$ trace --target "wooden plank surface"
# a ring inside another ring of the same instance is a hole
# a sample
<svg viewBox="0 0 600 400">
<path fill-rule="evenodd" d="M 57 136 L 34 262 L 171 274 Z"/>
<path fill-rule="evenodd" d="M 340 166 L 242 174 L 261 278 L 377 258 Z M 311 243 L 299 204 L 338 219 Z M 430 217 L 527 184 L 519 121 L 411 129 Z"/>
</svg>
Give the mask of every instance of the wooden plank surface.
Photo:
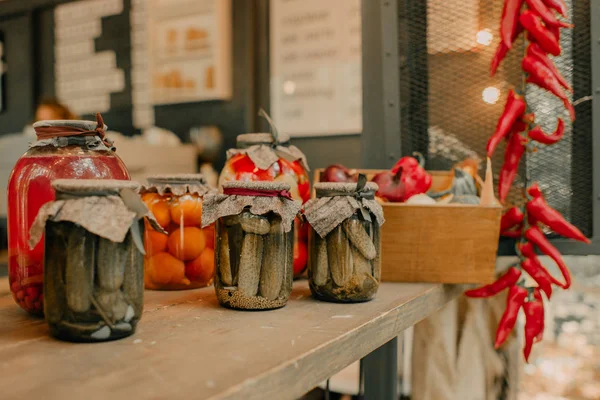
<svg viewBox="0 0 600 400">
<path fill-rule="evenodd" d="M 212 288 L 174 292 L 146 291 L 145 312 L 134 336 L 118 341 L 94 344 L 73 344 L 58 341 L 48 336 L 48 329 L 43 320 L 30 318 L 15 305 L 7 289 L 0 291 L 0 347 L 2 399 L 38 398 L 51 399 L 73 398 L 98 399 L 177 399 L 181 398 L 214 399 L 293 399 L 302 395 L 324 380 L 383 344 L 411 325 L 428 316 L 462 291 L 464 287 L 437 284 L 382 283 L 376 299 L 370 302 L 357 304 L 338 304 L 319 302 L 311 298 L 306 280 L 295 283 L 290 302 L 283 309 L 263 312 L 245 312 L 228 310 L 219 306 Z M 7 288 L 6 279 L 0 279 L 0 287 Z"/>
</svg>

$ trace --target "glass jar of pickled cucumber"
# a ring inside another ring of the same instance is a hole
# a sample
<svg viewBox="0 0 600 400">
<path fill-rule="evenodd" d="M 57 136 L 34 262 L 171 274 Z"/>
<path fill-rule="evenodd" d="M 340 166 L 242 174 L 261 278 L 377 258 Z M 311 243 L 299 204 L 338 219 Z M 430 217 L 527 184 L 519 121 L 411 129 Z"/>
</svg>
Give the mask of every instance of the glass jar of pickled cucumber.
<svg viewBox="0 0 600 400">
<path fill-rule="evenodd" d="M 305 204 L 304 215 L 310 224 L 309 239 L 309 286 L 314 297 L 320 300 L 335 302 L 361 302 L 370 300 L 375 297 L 380 282 L 381 258 L 380 226 L 384 223 L 382 206 L 373 197 L 378 188 L 375 183 L 366 183 L 366 178 L 361 176 L 358 183 L 315 183 L 316 198 Z"/>
<path fill-rule="evenodd" d="M 107 128 L 99 114 L 96 121 L 62 120 L 35 122 L 34 127 L 38 138 L 17 162 L 12 171 L 8 184 L 8 235 L 9 279 L 11 291 L 16 302 L 29 313 L 39 315 L 43 314 L 43 272 L 44 242 L 43 237 L 35 248 L 29 249 L 27 245 L 29 230 L 34 219 L 42 205 L 53 200 L 55 195 L 50 182 L 56 179 L 110 179 L 129 180 L 129 174 L 124 164 L 114 151 L 112 144 L 104 135 Z"/>
<path fill-rule="evenodd" d="M 301 203 L 292 199 L 289 192 L 290 186 L 282 183 L 266 182 L 237 182 L 226 182 L 223 186 L 223 194 L 210 194 L 205 196 L 203 220 L 204 227 L 216 221 L 216 233 L 215 262 L 216 266 L 215 283 L 216 294 L 221 305 L 230 308 L 244 310 L 265 310 L 283 307 L 287 302 L 291 293 L 293 277 L 293 222 L 301 207 Z"/>
<path fill-rule="evenodd" d="M 29 245 L 33 248 L 45 236 L 44 283 L 44 313 L 52 335 L 62 340 L 81 342 L 91 342 L 118 339 L 132 334 L 142 314 L 144 286 L 143 281 L 143 251 L 144 217 L 152 218 L 136 192 L 140 185 L 131 181 L 107 180 L 55 180 L 52 185 L 56 192 L 56 200 L 42 206 L 31 228 Z M 153 228 L 161 229 L 154 220 Z"/>
<path fill-rule="evenodd" d="M 202 220 L 203 196 L 212 190 L 206 183 L 204 177 L 200 174 L 151 175 L 148 179 L 148 184 L 141 191 L 142 198 L 166 233 L 159 232 L 147 229 L 145 240 L 146 255 L 144 264 L 145 270 L 145 285 L 147 289 L 164 290 L 173 290 L 190 289 L 208 286 L 212 283 L 214 272 L 214 251 L 215 235 L 213 226 L 201 227 Z"/>
<path fill-rule="evenodd" d="M 219 180 L 219 185 L 229 181 L 269 181 L 285 183 L 290 185 L 290 192 L 293 198 L 304 203 L 310 199 L 310 182 L 308 174 L 309 168 L 305 155 L 296 147 L 289 144 L 289 137 L 279 134 L 275 133 L 253 133 L 238 135 L 237 140 L 237 148 L 228 150 L 227 155 L 227 161 L 221 173 Z M 299 277 L 306 269 L 308 255 L 307 251 L 308 227 L 297 218 L 294 228 L 295 243 L 294 254 L 294 276 Z"/>
</svg>

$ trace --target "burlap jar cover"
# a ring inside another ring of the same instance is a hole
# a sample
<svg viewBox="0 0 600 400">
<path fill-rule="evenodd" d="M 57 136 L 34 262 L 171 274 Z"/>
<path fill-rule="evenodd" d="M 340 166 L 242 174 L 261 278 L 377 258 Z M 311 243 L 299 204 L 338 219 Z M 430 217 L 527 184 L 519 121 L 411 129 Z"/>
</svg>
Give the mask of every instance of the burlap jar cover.
<svg viewBox="0 0 600 400">
<path fill-rule="evenodd" d="M 300 202 L 292 200 L 289 185 L 283 183 L 267 182 L 247 182 L 233 181 L 224 184 L 223 194 L 210 194 L 204 197 L 203 227 L 218 220 L 217 227 L 215 290 L 219 301 L 225 307 L 247 310 L 262 310 L 278 308 L 285 305 L 291 293 L 293 277 L 293 222 L 301 207 Z"/>
<path fill-rule="evenodd" d="M 37 141 L 30 144 L 30 148 L 50 146 L 57 147 L 63 147 L 75 145 L 84 147 L 89 150 L 98 151 L 114 151 L 115 149 L 112 141 L 105 136 L 105 132 L 107 128 L 99 112 L 96 116 L 96 121 L 74 120 L 57 120 L 39 121 L 34 123 L 33 127 L 37 135 Z"/>
<path fill-rule="evenodd" d="M 266 170 L 279 160 L 280 157 L 290 162 L 299 161 L 305 170 L 310 171 L 306 157 L 302 151 L 295 146 L 289 144 L 290 137 L 282 134 L 260 133 L 249 133 L 237 136 L 237 148 L 227 150 L 227 160 L 238 154 L 246 154 L 252 161 L 256 167 L 262 170 Z"/>
<path fill-rule="evenodd" d="M 381 263 L 380 253 L 381 249 L 380 226 L 385 222 L 381 205 L 373 197 L 378 188 L 375 183 L 368 183 L 362 174 L 357 183 L 319 183 L 315 184 L 317 198 L 305 203 L 304 215 L 315 233 L 311 235 L 310 246 L 309 282 L 312 294 L 318 299 L 337 302 L 353 302 L 368 301 L 374 297 L 379 285 Z"/>
<path fill-rule="evenodd" d="M 170 193 L 176 196 L 181 196 L 187 194 L 194 194 L 202 196 L 216 189 L 209 186 L 202 174 L 172 174 L 170 175 L 162 174 L 160 175 L 154 175 L 147 178 L 148 184 L 142 187 L 141 193 L 151 192 L 155 192 L 161 195 L 169 194 Z"/>
<path fill-rule="evenodd" d="M 45 231 L 46 242 L 44 290 L 45 314 L 53 335 L 65 340 L 78 341 L 99 341 L 113 339 L 130 335 L 134 330 L 143 308 L 143 226 L 142 219 L 146 218 L 154 229 L 162 231 L 136 192 L 140 185 L 135 182 L 115 180 L 57 180 L 52 183 L 58 199 L 42 206 L 31 228 L 29 246 L 34 247 Z"/>
</svg>

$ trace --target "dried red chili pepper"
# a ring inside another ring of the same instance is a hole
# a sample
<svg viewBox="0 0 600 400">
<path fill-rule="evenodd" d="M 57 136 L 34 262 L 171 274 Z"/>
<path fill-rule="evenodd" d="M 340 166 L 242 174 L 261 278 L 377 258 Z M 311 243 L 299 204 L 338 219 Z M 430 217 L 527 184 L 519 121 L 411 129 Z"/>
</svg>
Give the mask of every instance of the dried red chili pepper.
<svg viewBox="0 0 600 400">
<path fill-rule="evenodd" d="M 525 242 L 519 246 L 519 250 L 524 257 L 528 259 L 540 269 L 544 275 L 547 275 L 551 283 L 563 288 L 566 286 L 551 275 L 543 265 L 537 256 L 533 245 L 529 242 Z M 546 292 L 546 293 L 550 299 L 550 295 Z"/>
<path fill-rule="evenodd" d="M 551 278 L 549 274 L 545 269 L 541 269 L 532 259 L 526 258 L 521 262 L 521 266 L 525 272 L 527 272 L 531 277 L 538 285 L 543 292 L 547 294 L 546 295 L 550 300 L 552 293 L 552 282 Z"/>
<path fill-rule="evenodd" d="M 545 322 L 543 317 L 542 315 L 541 325 L 541 329 L 537 336 L 536 334 L 535 341 L 536 343 L 542 340 L 543 338 L 543 333 L 545 325 L 544 322 Z M 543 299 L 540 291 L 536 287 L 533 292 L 533 296 L 535 300 L 541 302 L 543 305 Z"/>
<path fill-rule="evenodd" d="M 500 227 L 501 232 L 506 231 L 516 226 L 520 226 L 524 219 L 524 215 L 520 208 L 514 206 L 504 213 L 501 219 L 501 229 Z"/>
<path fill-rule="evenodd" d="M 522 234 L 522 229 L 517 229 L 519 230 L 513 230 L 501 231 L 500 235 L 504 237 L 510 238 L 517 239 L 521 238 Z"/>
<path fill-rule="evenodd" d="M 534 39 L 546 52 L 556 56 L 560 54 L 561 50 L 559 42 L 555 35 L 546 28 L 543 24 L 541 18 L 531 11 L 530 10 L 526 10 L 521 13 L 519 20 L 524 29 L 528 31 Z"/>
<path fill-rule="evenodd" d="M 540 341 L 543 335 L 544 325 L 544 306 L 538 291 L 537 297 L 534 293 L 534 298 L 523 304 L 523 307 L 526 319 L 525 326 L 525 335 L 524 356 L 527 363 L 531 352 L 532 347 L 534 343 Z"/>
<path fill-rule="evenodd" d="M 545 254 L 554 260 L 561 272 L 566 282 L 561 286 L 565 289 L 568 289 L 571 284 L 571 276 L 568 268 L 564 262 L 560 253 L 548 240 L 540 229 L 536 226 L 533 226 L 525 231 L 525 238 L 536 246 Z"/>
<path fill-rule="evenodd" d="M 507 288 L 516 284 L 521 275 L 521 271 L 515 267 L 511 267 L 499 278 L 493 283 L 475 289 L 469 290 L 464 293 L 467 297 L 481 298 L 494 296 L 496 294 Z"/>
<path fill-rule="evenodd" d="M 567 17 L 567 7 L 566 3 L 562 0 L 543 0 L 543 1 L 547 7 L 555 10 L 564 17 Z"/>
<path fill-rule="evenodd" d="M 507 196 L 514 180 L 517 174 L 518 167 L 523 154 L 525 153 L 527 140 L 525 137 L 517 133 L 513 132 L 506 147 L 504 161 L 500 172 L 498 184 L 499 200 L 503 203 Z"/>
<path fill-rule="evenodd" d="M 550 69 L 546 67 L 543 63 L 536 58 L 527 55 L 522 62 L 522 69 L 530 75 L 527 82 L 536 84 L 540 87 L 549 91 L 563 101 L 565 108 L 569 111 L 572 122 L 575 120 L 575 113 L 574 109 L 562 87 Z"/>
<path fill-rule="evenodd" d="M 489 140 L 486 148 L 488 157 L 491 157 L 495 149 L 501 140 L 509 134 L 515 123 L 524 113 L 526 109 L 526 104 L 522 96 L 518 95 L 512 90 L 510 90 L 504 110 L 497 124 L 496 131 Z"/>
<path fill-rule="evenodd" d="M 497 48 L 494 56 L 491 63 L 490 70 L 490 76 L 494 76 L 500 64 L 505 57 L 508 52 L 510 48 L 505 44 L 503 40 L 501 40 Z M 523 31 L 523 27 L 518 22 L 516 29 L 512 37 L 511 45 L 515 40 Z"/>
<path fill-rule="evenodd" d="M 512 41 L 516 31 L 519 19 L 519 13 L 522 7 L 524 0 L 505 0 L 502 14 L 500 31 L 500 35 L 501 39 L 509 49 L 512 47 Z"/>
<path fill-rule="evenodd" d="M 564 123 L 562 119 L 558 118 L 556 130 L 551 134 L 547 134 L 542 130 L 540 126 L 537 126 L 530 130 L 529 130 L 528 134 L 529 138 L 533 140 L 543 144 L 550 145 L 556 143 L 561 140 L 564 135 Z"/>
<path fill-rule="evenodd" d="M 509 290 L 506 309 L 499 323 L 496 334 L 495 347 L 497 349 L 506 341 L 516 322 L 519 310 L 527 297 L 528 293 L 527 289 L 516 285 L 514 285 Z"/>
<path fill-rule="evenodd" d="M 547 26 L 555 26 L 569 28 L 573 25 L 562 21 L 561 21 L 556 18 L 552 10 L 550 10 L 542 0 L 526 0 L 529 9 L 542 18 L 542 19 Z"/>
<path fill-rule="evenodd" d="M 572 92 L 573 90 L 566 80 L 560 73 L 553 62 L 550 60 L 546 54 L 538 44 L 532 41 L 527 48 L 527 55 L 535 58 L 542 62 L 547 68 L 551 70 L 553 74 L 561 85 L 563 87 L 568 90 Z"/>
<path fill-rule="evenodd" d="M 561 236 L 584 242 L 589 244 L 590 240 L 576 227 L 570 223 L 557 211 L 548 205 L 541 192 L 538 185 L 534 183 L 528 190 L 528 192 L 533 198 L 526 205 L 527 211 L 535 220 L 544 224 L 550 228 L 553 231 Z"/>
</svg>

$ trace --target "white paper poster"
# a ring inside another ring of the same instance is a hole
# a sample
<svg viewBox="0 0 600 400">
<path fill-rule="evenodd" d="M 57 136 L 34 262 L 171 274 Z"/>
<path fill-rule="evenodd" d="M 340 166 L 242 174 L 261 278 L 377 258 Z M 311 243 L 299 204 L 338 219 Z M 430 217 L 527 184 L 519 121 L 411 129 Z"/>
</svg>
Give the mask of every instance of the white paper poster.
<svg viewBox="0 0 600 400">
<path fill-rule="evenodd" d="M 315 136 L 362 133 L 361 27 L 360 0 L 271 0 L 270 19 L 270 68 L 271 114 L 279 130 L 294 136 Z"/>
</svg>

